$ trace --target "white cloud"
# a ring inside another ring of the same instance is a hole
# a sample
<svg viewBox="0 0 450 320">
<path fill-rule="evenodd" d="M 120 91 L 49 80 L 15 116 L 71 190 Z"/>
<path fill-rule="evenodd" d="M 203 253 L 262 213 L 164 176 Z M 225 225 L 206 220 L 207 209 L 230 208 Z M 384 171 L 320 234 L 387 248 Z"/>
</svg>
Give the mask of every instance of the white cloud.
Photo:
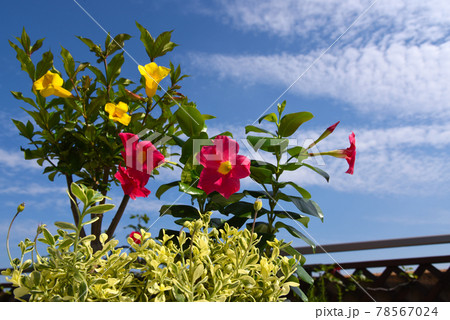
<svg viewBox="0 0 450 320">
<path fill-rule="evenodd" d="M 393 115 L 403 117 L 417 116 L 431 118 L 450 117 L 450 92 L 447 87 L 450 82 L 450 41 L 439 46 L 430 44 L 409 47 L 395 44 L 385 50 L 375 47 L 366 47 L 361 49 L 347 48 L 323 55 L 303 77 L 290 90 L 308 96 L 325 96 L 346 102 L 362 112 L 376 114 L 381 118 Z M 306 55 L 276 54 L 266 56 L 256 55 L 229 56 L 220 54 L 208 55 L 196 54 L 191 60 L 197 67 L 215 71 L 223 78 L 231 78 L 238 82 L 271 85 L 281 91 L 291 85 L 310 66 L 320 53 L 312 52 Z"/>
<path fill-rule="evenodd" d="M 33 160 L 25 160 L 23 152 L 13 151 L 8 150 L 0 149 L 0 168 L 2 167 L 5 169 L 10 170 L 33 169 L 37 169 L 41 167 Z"/>
<path fill-rule="evenodd" d="M 218 1 L 222 17 L 232 25 L 243 30 L 255 30 L 279 36 L 299 36 L 314 42 L 320 42 L 334 40 L 341 34 L 362 14 L 361 18 L 352 27 L 347 37 L 341 40 L 345 43 L 349 40 L 355 43 L 374 43 L 411 42 L 419 43 L 430 41 L 436 41 L 448 38 L 447 28 L 449 24 L 450 3 L 437 0 L 426 1 L 414 0 L 379 1 L 369 0 L 305 0 L 301 1 L 291 0 L 264 0 L 236 1 L 223 0 Z M 363 33 L 370 32 L 370 38 Z"/>
<path fill-rule="evenodd" d="M 42 184 L 34 183 L 29 183 L 21 185 L 14 185 L 3 183 L 0 189 L 0 194 L 21 194 L 29 196 L 32 196 L 48 194 L 65 194 L 67 188 L 63 187 L 53 187 L 43 186 Z"/>
<path fill-rule="evenodd" d="M 195 66 L 212 74 L 246 84 L 262 84 L 272 86 L 281 92 L 292 84 L 307 70 L 304 76 L 290 90 L 300 95 L 327 97 L 349 104 L 358 110 L 379 118 L 391 117 L 450 118 L 450 92 L 447 88 L 450 81 L 450 36 L 448 32 L 450 25 L 450 3 L 439 1 L 379 1 L 325 54 L 309 69 L 311 65 L 321 54 L 373 1 L 367 0 L 307 0 L 303 1 L 253 0 L 249 1 L 219 1 L 220 13 L 231 24 L 244 30 L 255 30 L 292 39 L 290 43 L 300 43 L 302 49 L 292 52 L 276 52 L 268 55 L 250 54 L 243 55 L 199 54 L 192 55 L 191 60 Z"/>
</svg>

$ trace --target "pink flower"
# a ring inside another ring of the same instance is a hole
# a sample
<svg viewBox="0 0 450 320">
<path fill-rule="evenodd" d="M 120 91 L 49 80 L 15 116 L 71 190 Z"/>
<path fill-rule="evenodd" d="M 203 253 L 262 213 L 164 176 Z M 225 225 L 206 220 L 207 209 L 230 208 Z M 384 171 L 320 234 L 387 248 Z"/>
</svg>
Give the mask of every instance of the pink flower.
<svg viewBox="0 0 450 320">
<path fill-rule="evenodd" d="M 327 128 L 326 131 L 330 132 L 328 133 L 330 134 L 332 133 L 340 122 L 339 120 L 338 122 Z"/>
<path fill-rule="evenodd" d="M 356 135 L 352 132 L 353 133 L 349 135 L 350 147 L 344 150 L 343 151 L 345 155 L 345 159 L 346 159 L 349 165 L 349 169 L 346 172 L 346 173 L 351 174 L 353 174 L 356 155 L 355 136 Z"/>
<path fill-rule="evenodd" d="M 349 169 L 345 172 L 352 175 L 354 171 L 355 160 L 356 156 L 355 135 L 353 132 L 349 135 L 350 146 L 346 149 L 342 149 L 325 152 L 315 153 L 309 153 L 309 156 L 320 156 L 327 155 L 339 158 L 345 158 L 349 165 Z"/>
<path fill-rule="evenodd" d="M 141 238 L 142 236 L 140 232 L 134 231 L 128 236 L 137 244 L 141 244 Z"/>
<path fill-rule="evenodd" d="M 197 158 L 200 163 L 205 168 L 201 171 L 198 187 L 203 190 L 208 194 L 216 191 L 226 198 L 240 190 L 240 180 L 250 175 L 250 161 L 247 157 L 237 154 L 239 150 L 239 146 L 236 141 L 226 136 L 217 136 L 213 141 L 213 146 L 203 146 Z"/>
<path fill-rule="evenodd" d="M 120 166 L 119 165 L 119 169 L 115 175 L 115 178 L 120 181 L 124 194 L 129 195 L 134 201 L 138 197 L 146 197 L 150 194 L 149 190 L 145 188 L 145 186 L 149 180 L 150 176 L 143 172 L 130 168 L 126 169 Z"/>
<path fill-rule="evenodd" d="M 160 153 L 150 141 L 139 141 L 139 137 L 137 135 L 130 133 L 120 133 L 119 135 L 125 148 L 125 152 L 122 152 L 122 155 L 128 168 L 132 168 L 150 175 L 153 169 L 161 164 L 165 160 L 164 156 Z"/>
</svg>

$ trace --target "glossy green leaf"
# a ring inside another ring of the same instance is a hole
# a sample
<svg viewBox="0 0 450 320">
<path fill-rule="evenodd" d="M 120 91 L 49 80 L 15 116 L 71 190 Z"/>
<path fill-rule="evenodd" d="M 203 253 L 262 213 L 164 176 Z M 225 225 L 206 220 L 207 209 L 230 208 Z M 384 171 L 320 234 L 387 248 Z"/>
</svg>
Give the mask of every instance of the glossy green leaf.
<svg viewBox="0 0 450 320">
<path fill-rule="evenodd" d="M 314 251 L 315 249 L 315 243 L 298 230 L 295 228 L 280 221 L 279 221 L 275 223 L 275 228 L 279 229 L 282 228 L 286 229 L 289 233 L 295 237 L 299 238 L 303 240 L 313 248 Z"/>
<path fill-rule="evenodd" d="M 200 218 L 200 215 L 197 209 L 194 207 L 186 205 L 163 205 L 160 209 L 160 216 L 167 215 L 171 215 L 174 217 L 182 218 L 189 217 L 196 218 Z"/>
<path fill-rule="evenodd" d="M 274 137 L 276 137 L 277 136 L 273 133 L 269 131 L 252 125 L 249 125 L 245 127 L 245 132 L 246 134 L 250 132 L 265 133 L 272 135 Z"/>
<path fill-rule="evenodd" d="M 155 196 L 159 199 L 161 198 L 162 194 L 163 194 L 170 189 L 174 187 L 179 185 L 179 181 L 173 181 L 173 182 L 161 185 L 157 190 L 155 194 Z"/>
<path fill-rule="evenodd" d="M 49 51 L 47 52 L 43 53 L 42 58 L 42 60 L 37 63 L 36 68 L 36 79 L 38 79 L 42 77 L 48 71 L 52 68 L 53 64 L 53 54 Z"/>
<path fill-rule="evenodd" d="M 319 174 L 326 179 L 327 182 L 329 182 L 330 177 L 328 173 L 319 168 L 313 166 L 305 163 L 303 163 L 304 166 L 314 171 Z"/>
<path fill-rule="evenodd" d="M 311 285 L 314 283 L 314 280 L 302 266 L 297 266 L 297 268 L 296 272 L 300 279 L 307 283 Z"/>
<path fill-rule="evenodd" d="M 30 98 L 24 97 L 22 93 L 21 92 L 17 92 L 11 91 L 12 94 L 16 99 L 24 101 L 36 108 L 37 108 L 37 106 L 35 102 Z"/>
<path fill-rule="evenodd" d="M 299 197 L 289 196 L 288 196 L 292 203 L 301 211 L 305 213 L 319 218 L 323 221 L 323 215 L 322 211 L 318 205 L 317 204 L 317 203 L 309 199 L 304 199 Z"/>
<path fill-rule="evenodd" d="M 285 186 L 290 185 L 296 189 L 301 195 L 302 197 L 306 199 L 310 199 L 311 198 L 311 194 L 305 189 L 299 186 L 293 182 L 289 181 L 290 182 L 281 182 L 276 184 L 281 188 L 284 188 Z"/>
<path fill-rule="evenodd" d="M 265 137 L 255 136 L 247 136 L 247 140 L 250 144 L 252 148 L 256 151 L 260 149 L 270 152 L 284 152 L 289 144 L 289 140 L 287 139 L 282 139 Z"/>
<path fill-rule="evenodd" d="M 275 113 L 271 113 L 266 115 L 265 115 L 261 117 L 258 121 L 260 123 L 263 121 L 261 120 L 265 120 L 270 122 L 277 123 L 278 119 L 277 115 Z"/>
<path fill-rule="evenodd" d="M 80 200 L 86 207 L 87 203 L 87 198 L 84 192 L 81 187 L 76 184 L 77 183 L 72 183 L 71 186 L 71 190 L 72 194 Z"/>
<path fill-rule="evenodd" d="M 93 223 L 99 219 L 99 217 L 96 217 L 94 218 L 82 223 L 82 226 L 88 225 Z"/>
<path fill-rule="evenodd" d="M 194 187 L 184 183 L 180 182 L 179 185 L 179 190 L 192 196 L 204 196 L 206 193 L 202 190 L 198 188 Z"/>
<path fill-rule="evenodd" d="M 113 204 L 98 204 L 100 205 L 93 206 L 89 208 L 86 212 L 86 214 L 102 214 L 113 209 L 116 206 Z"/>
<path fill-rule="evenodd" d="M 298 128 L 304 123 L 312 119 L 313 115 L 309 112 L 296 112 L 298 113 L 294 113 L 288 114 L 282 117 L 278 130 L 278 134 L 283 137 L 288 137 L 295 133 Z"/>
<path fill-rule="evenodd" d="M 70 77 L 68 78 L 72 78 L 75 72 L 75 62 L 70 52 L 63 47 L 60 48 L 62 48 L 61 53 L 61 55 L 63 59 L 64 68 L 66 72 L 66 74 Z"/>
<path fill-rule="evenodd" d="M 262 167 L 250 167 L 250 171 L 251 171 L 250 177 L 260 184 L 270 184 L 272 181 L 272 171 L 268 169 L 266 169 Z"/>
<path fill-rule="evenodd" d="M 197 135 L 202 131 L 205 124 L 204 120 L 200 112 L 196 108 L 192 107 L 188 107 L 180 107 L 175 113 L 178 122 L 183 133 L 190 137 L 193 137 Z"/>
<path fill-rule="evenodd" d="M 67 229 L 76 231 L 77 229 L 77 228 L 74 224 L 66 222 L 60 222 L 58 221 L 54 223 L 55 226 L 62 229 Z"/>
<path fill-rule="evenodd" d="M 275 210 L 274 213 L 277 217 L 282 218 L 286 218 L 294 220 L 301 223 L 306 227 L 308 227 L 308 224 L 310 220 L 310 218 L 306 216 L 301 215 L 297 213 L 289 211 L 283 211 L 285 210 L 279 211 L 280 210 Z"/>
<path fill-rule="evenodd" d="M 124 61 L 124 59 L 123 52 L 120 53 L 115 55 L 111 60 L 108 65 L 107 74 L 106 72 L 107 78 L 107 83 L 108 83 L 110 87 L 115 80 L 120 74 L 122 65 L 123 65 Z"/>
</svg>

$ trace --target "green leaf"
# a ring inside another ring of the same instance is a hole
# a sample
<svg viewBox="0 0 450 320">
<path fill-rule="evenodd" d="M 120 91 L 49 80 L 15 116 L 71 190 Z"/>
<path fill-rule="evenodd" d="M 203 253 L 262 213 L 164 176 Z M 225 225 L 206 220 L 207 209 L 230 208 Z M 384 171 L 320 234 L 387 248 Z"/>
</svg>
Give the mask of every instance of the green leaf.
<svg viewBox="0 0 450 320">
<path fill-rule="evenodd" d="M 314 283 L 314 280 L 302 266 L 297 266 L 297 268 L 296 272 L 300 279 L 307 283 L 311 285 Z"/>
<path fill-rule="evenodd" d="M 295 133 L 296 130 L 304 123 L 312 119 L 313 115 L 309 112 L 296 112 L 298 113 L 293 113 L 285 115 L 281 120 L 280 123 L 278 130 L 278 134 L 283 137 L 288 137 Z"/>
<path fill-rule="evenodd" d="M 106 86 L 107 84 L 106 79 L 102 72 L 97 68 L 91 65 L 90 64 L 87 68 L 91 71 L 93 72 L 96 77 L 97 81 L 99 81 L 101 83 Z"/>
<path fill-rule="evenodd" d="M 293 290 L 293 292 L 305 302 L 308 302 L 308 298 L 304 292 L 298 287 L 291 287 L 291 290 Z"/>
<path fill-rule="evenodd" d="M 200 196 L 200 197 L 205 195 L 205 193 L 204 191 L 200 189 L 189 185 L 181 182 L 179 182 L 179 190 L 192 196 Z"/>
<path fill-rule="evenodd" d="M 205 120 L 209 120 L 214 119 L 217 117 L 210 115 L 206 114 L 202 114 L 202 118 Z"/>
<path fill-rule="evenodd" d="M 93 223 L 99 219 L 99 217 L 96 217 L 92 219 L 83 223 L 82 222 L 82 226 L 88 225 Z"/>
<path fill-rule="evenodd" d="M 76 184 L 77 183 L 72 183 L 71 186 L 71 190 L 72 194 L 80 200 L 86 207 L 87 203 L 87 198 L 84 192 L 81 188 L 81 187 Z"/>
<path fill-rule="evenodd" d="M 55 245 L 55 241 L 53 237 L 49 231 L 45 228 L 41 228 L 42 231 L 45 238 L 45 239 L 50 246 L 54 246 Z"/>
<path fill-rule="evenodd" d="M 75 63 L 73 58 L 69 51 L 67 50 L 63 47 L 60 48 L 62 48 L 61 53 L 61 55 L 63 59 L 64 68 L 69 78 L 72 78 L 75 72 Z"/>
<path fill-rule="evenodd" d="M 115 36 L 113 40 L 111 41 L 106 49 L 107 55 L 111 55 L 115 52 L 120 49 L 123 49 L 125 41 L 131 39 L 131 36 L 127 34 L 123 33 Z"/>
<path fill-rule="evenodd" d="M 150 58 L 152 61 L 158 57 L 165 55 L 168 52 L 173 50 L 173 49 L 178 45 L 170 41 L 173 30 L 171 31 L 166 31 L 160 34 L 156 39 L 152 47 L 151 54 Z"/>
<path fill-rule="evenodd" d="M 58 221 L 54 223 L 55 226 L 62 229 L 68 229 L 76 231 L 77 229 L 77 228 L 74 224 L 66 222 L 60 222 Z"/>
<path fill-rule="evenodd" d="M 123 51 L 113 57 L 108 65 L 107 74 L 107 82 L 111 87 L 111 85 L 114 81 L 120 74 L 122 65 L 123 65 L 124 61 Z"/>
<path fill-rule="evenodd" d="M 86 214 L 102 214 L 113 209 L 116 206 L 113 204 L 98 204 L 100 205 L 93 206 L 89 208 L 86 212 Z"/>
<path fill-rule="evenodd" d="M 149 56 L 150 59 L 152 59 L 152 52 L 154 44 L 155 41 L 147 29 L 146 29 L 141 25 L 137 22 L 136 21 L 136 26 L 137 26 L 141 33 L 140 39 L 144 46 L 148 56 Z"/>
<path fill-rule="evenodd" d="M 183 107 L 179 106 L 181 107 L 175 112 L 175 115 L 182 131 L 189 137 L 197 136 L 202 131 L 205 124 L 204 120 L 200 112 L 196 108 L 187 106 Z"/>
<path fill-rule="evenodd" d="M 272 135 L 274 137 L 276 137 L 277 136 L 273 133 L 269 131 L 252 125 L 249 125 L 245 127 L 245 132 L 246 134 L 250 132 L 265 133 Z"/>
<path fill-rule="evenodd" d="M 282 247 L 281 250 L 282 251 L 293 257 L 294 257 L 300 261 L 301 262 L 306 260 L 302 254 L 295 249 L 292 245 L 287 245 L 289 246 Z"/>
<path fill-rule="evenodd" d="M 314 251 L 315 249 L 315 243 L 307 237 L 302 233 L 295 228 L 282 222 L 278 221 L 275 225 L 275 228 L 279 229 L 282 228 L 286 229 L 289 233 L 295 237 L 299 238 L 303 240 L 313 248 Z"/>
<path fill-rule="evenodd" d="M 173 182 L 161 185 L 158 189 L 155 194 L 158 199 L 160 199 L 162 195 L 163 194 L 170 189 L 174 187 L 179 185 L 179 181 L 173 181 Z"/>
<path fill-rule="evenodd" d="M 270 122 L 277 123 L 278 119 L 277 115 L 275 113 L 271 113 L 266 115 L 265 115 L 261 117 L 258 121 L 260 123 L 263 121 L 261 120 L 265 120 Z"/>
<path fill-rule="evenodd" d="M 266 169 L 262 167 L 250 167 L 250 171 L 251 171 L 250 177 L 260 184 L 270 184 L 272 181 L 272 171 L 268 169 Z"/>
<path fill-rule="evenodd" d="M 329 174 L 322 170 L 318 168 L 308 164 L 304 163 L 303 164 L 304 166 L 314 171 L 319 174 L 326 179 L 326 180 L 328 183 L 330 178 Z"/>
<path fill-rule="evenodd" d="M 12 94 L 16 99 L 24 101 L 33 106 L 36 108 L 37 108 L 37 106 L 34 101 L 30 98 L 24 97 L 22 93 L 21 92 L 17 92 L 11 91 Z"/>
<path fill-rule="evenodd" d="M 294 183 L 295 182 L 288 181 L 290 182 L 281 182 L 276 184 L 281 188 L 283 188 L 287 185 L 290 185 L 296 189 L 302 196 L 302 197 L 306 199 L 310 199 L 311 198 L 311 194 L 308 191 Z"/>
<path fill-rule="evenodd" d="M 319 218 L 323 221 L 323 214 L 320 208 L 317 204 L 317 203 L 309 199 L 306 200 L 300 197 L 288 196 L 288 197 L 295 206 L 301 211 L 307 214 L 318 217 Z"/>
<path fill-rule="evenodd" d="M 21 64 L 21 69 L 27 72 L 29 76 L 32 81 L 35 81 L 35 68 L 33 63 L 28 55 L 21 49 L 15 44 L 13 42 L 9 41 L 9 43 L 17 53 L 16 57 L 17 59 Z"/>
<path fill-rule="evenodd" d="M 52 68 L 53 64 L 53 55 L 50 50 L 47 52 L 43 53 L 41 61 L 37 63 L 36 70 L 36 79 L 37 79 L 41 78 L 44 74 Z"/>
<path fill-rule="evenodd" d="M 310 218 L 299 214 L 294 212 L 288 211 L 281 211 L 275 210 L 274 213 L 277 217 L 282 218 L 287 218 L 295 220 L 298 222 L 302 223 L 305 227 L 308 227 L 308 224 L 310 220 Z"/>
<path fill-rule="evenodd" d="M 282 153 L 286 150 L 288 145 L 289 145 L 289 140 L 287 139 L 282 139 L 265 137 L 255 136 L 247 136 L 247 140 L 250 144 L 252 148 L 256 151 L 260 149 L 270 152 L 278 152 Z"/>
<path fill-rule="evenodd" d="M 43 42 L 45 38 L 44 38 L 37 40 L 33 45 L 30 51 L 30 54 L 34 53 L 36 51 L 42 47 Z"/>
<path fill-rule="evenodd" d="M 225 215 L 229 215 L 230 213 L 236 216 L 244 218 L 253 218 L 255 212 L 254 208 L 254 204 L 248 202 L 240 201 L 238 202 L 232 203 L 227 206 L 222 210 L 221 209 L 221 213 Z M 263 208 L 258 212 L 258 216 L 260 216 L 267 213 L 268 211 Z"/>
<path fill-rule="evenodd" d="M 182 218 L 189 217 L 196 218 L 196 219 L 200 218 L 200 215 L 197 209 L 194 207 L 186 205 L 172 205 L 174 206 L 167 205 L 163 205 L 160 209 L 160 216 L 167 215 L 171 215 L 174 217 Z"/>
<path fill-rule="evenodd" d="M 31 43 L 30 39 L 28 35 L 25 30 L 25 28 L 24 27 L 20 39 L 18 39 L 21 43 L 26 53 L 30 53 L 30 52 L 31 46 L 30 48 Z"/>
</svg>

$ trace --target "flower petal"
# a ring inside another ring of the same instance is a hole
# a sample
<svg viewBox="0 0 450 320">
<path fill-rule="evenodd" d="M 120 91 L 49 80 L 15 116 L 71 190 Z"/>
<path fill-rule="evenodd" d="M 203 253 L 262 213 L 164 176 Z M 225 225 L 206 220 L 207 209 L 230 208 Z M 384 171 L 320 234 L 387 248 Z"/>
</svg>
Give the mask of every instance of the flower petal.
<svg viewBox="0 0 450 320">
<path fill-rule="evenodd" d="M 207 168 L 204 168 L 201 173 L 197 187 L 203 190 L 208 194 L 209 194 L 214 191 L 217 191 L 217 186 L 218 185 L 214 184 L 224 176 L 222 175 L 215 170 Z"/>
<path fill-rule="evenodd" d="M 233 167 L 230 173 L 230 176 L 238 179 L 242 179 L 249 176 L 250 174 L 250 159 L 245 156 L 241 155 L 237 155 L 236 158 L 236 163 Z"/>
<path fill-rule="evenodd" d="M 61 87 L 57 86 L 54 87 L 54 92 L 53 94 L 59 97 L 63 98 L 67 98 L 72 97 L 72 96 L 71 92 Z"/>
<path fill-rule="evenodd" d="M 216 191 L 217 191 L 226 198 L 228 199 L 231 195 L 239 191 L 240 187 L 240 181 L 239 179 L 228 176 L 224 176 L 223 175 L 222 180 L 220 185 L 216 185 L 217 187 Z"/>
</svg>

